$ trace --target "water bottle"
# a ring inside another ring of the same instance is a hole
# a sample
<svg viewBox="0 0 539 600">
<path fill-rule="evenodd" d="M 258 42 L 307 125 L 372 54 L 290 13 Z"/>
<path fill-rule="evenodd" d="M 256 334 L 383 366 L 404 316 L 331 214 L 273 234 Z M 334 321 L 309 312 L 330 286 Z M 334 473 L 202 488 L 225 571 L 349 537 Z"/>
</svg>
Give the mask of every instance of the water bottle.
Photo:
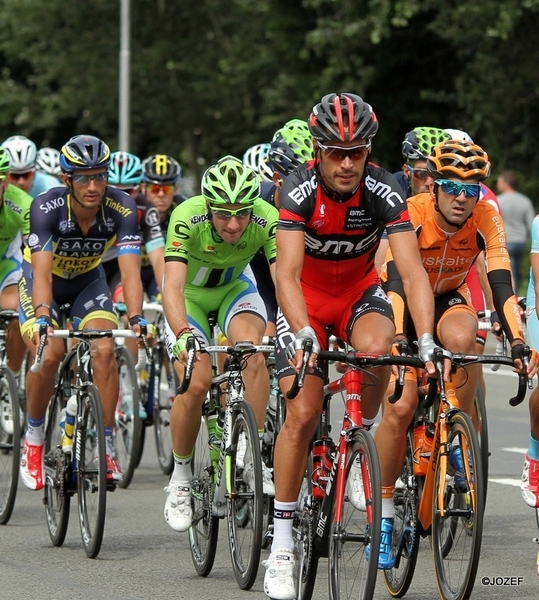
<svg viewBox="0 0 539 600">
<path fill-rule="evenodd" d="M 62 438 L 62 451 L 65 453 L 72 453 L 74 431 L 75 419 L 77 408 L 77 398 L 76 393 L 70 396 L 65 409 L 65 413 L 64 430 Z"/>
<path fill-rule="evenodd" d="M 219 421 L 217 413 L 208 415 L 208 443 L 210 450 L 210 457 L 213 463 L 218 463 L 222 437 L 222 427 Z"/>
<path fill-rule="evenodd" d="M 121 399 L 120 406 L 121 410 L 126 417 L 132 417 L 133 413 L 133 399 L 132 390 L 131 386 L 129 382 L 128 374 L 126 365 L 121 365 L 120 370 L 120 376 L 119 387 Z"/>
<path fill-rule="evenodd" d="M 498 340 L 496 345 L 495 354 L 497 356 L 504 356 L 506 355 L 506 351 L 505 344 L 503 341 Z M 496 371 L 500 368 L 500 364 L 492 364 L 491 366 L 491 370 L 495 372 Z"/>
<path fill-rule="evenodd" d="M 278 390 L 272 386 L 270 393 L 267 411 L 266 416 L 263 440 L 265 444 L 269 446 L 273 444 L 275 433 L 276 414 L 277 404 L 277 398 Z"/>
<path fill-rule="evenodd" d="M 414 474 L 420 476 L 426 475 L 433 445 L 434 435 L 434 425 L 423 417 L 415 423 L 413 434 L 414 438 L 413 459 L 413 466 Z"/>
<path fill-rule="evenodd" d="M 321 500 L 324 498 L 326 486 L 329 476 L 328 464 L 332 464 L 333 460 L 334 444 L 330 438 L 325 437 L 314 442 L 312 450 L 313 464 L 313 471 L 311 476 L 313 487 L 313 495 L 315 499 Z"/>
</svg>

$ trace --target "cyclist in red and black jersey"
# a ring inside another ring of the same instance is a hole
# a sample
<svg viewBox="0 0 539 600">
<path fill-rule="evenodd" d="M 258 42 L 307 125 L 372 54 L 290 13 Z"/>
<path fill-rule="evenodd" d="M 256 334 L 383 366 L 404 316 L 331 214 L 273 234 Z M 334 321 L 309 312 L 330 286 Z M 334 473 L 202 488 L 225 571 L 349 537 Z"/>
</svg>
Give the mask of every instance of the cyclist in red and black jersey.
<svg viewBox="0 0 539 600">
<path fill-rule="evenodd" d="M 326 348 L 329 331 L 349 342 L 354 348 L 375 353 L 389 353 L 395 332 L 390 302 L 380 286 L 373 259 L 385 227 L 405 277 L 416 325 L 422 333 L 421 354 L 428 361 L 434 346 L 432 337 L 433 317 L 433 298 L 426 276 L 422 274 L 416 239 L 399 186 L 391 174 L 368 163 L 372 140 L 379 126 L 372 107 L 355 94 L 328 94 L 314 108 L 309 120 L 309 127 L 315 141 L 315 158 L 285 179 L 281 193 L 280 217 L 277 234 L 277 294 L 280 310 L 277 319 L 277 366 L 283 391 L 288 391 L 295 369 L 301 366 L 303 341 L 313 340 L 312 374 L 306 376 L 304 388 L 294 400 L 288 401 L 286 421 L 277 438 L 274 467 L 276 489 L 273 544 L 265 579 L 265 591 L 271 598 L 293 598 L 293 562 L 292 521 L 307 459 L 308 447 L 321 411 L 323 382 L 320 369 L 316 368 L 316 355 L 321 347 Z M 388 369 L 377 369 L 372 375 L 376 383 L 363 391 L 363 415 L 372 421 L 377 414 L 389 377 Z M 390 545 L 391 531 L 387 530 L 383 535 L 386 545 Z M 290 368 L 286 355 L 292 355 Z"/>
</svg>

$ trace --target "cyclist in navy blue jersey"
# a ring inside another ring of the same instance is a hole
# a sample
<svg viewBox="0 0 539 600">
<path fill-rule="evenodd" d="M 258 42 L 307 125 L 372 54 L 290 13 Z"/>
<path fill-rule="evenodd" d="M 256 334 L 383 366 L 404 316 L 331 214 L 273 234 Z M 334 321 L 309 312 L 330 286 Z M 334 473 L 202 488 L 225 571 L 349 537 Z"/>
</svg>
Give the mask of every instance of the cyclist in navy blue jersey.
<svg viewBox="0 0 539 600">
<path fill-rule="evenodd" d="M 33 359 L 39 340 L 39 330 L 44 324 L 52 334 L 52 327 L 60 325 L 59 306 L 69 304 L 69 317 L 74 328 L 114 329 L 118 323 L 100 260 L 107 249 L 116 242 L 130 324 L 138 332 L 142 323 L 142 286 L 140 278 L 140 239 L 135 202 L 128 194 L 107 186 L 110 152 L 106 144 L 98 138 L 83 135 L 71 138 L 61 150 L 60 162 L 66 187 L 56 187 L 33 200 L 30 211 L 30 231 L 23 261 L 23 274 L 19 286 L 21 332 Z M 45 438 L 44 421 L 48 402 L 53 393 L 57 368 L 65 352 L 64 341 L 50 336 L 44 357 L 44 367 L 37 373 L 28 372 L 26 384 L 28 416 L 28 426 L 21 459 L 21 479 L 28 488 L 36 490 L 43 488 L 43 450 Z M 110 367 L 115 363 L 113 339 L 99 339 L 93 344 L 93 378 L 102 399 L 106 443 L 107 479 L 119 482 L 121 473 L 113 457 L 112 435 L 115 407 L 119 393 L 117 369 Z"/>
</svg>

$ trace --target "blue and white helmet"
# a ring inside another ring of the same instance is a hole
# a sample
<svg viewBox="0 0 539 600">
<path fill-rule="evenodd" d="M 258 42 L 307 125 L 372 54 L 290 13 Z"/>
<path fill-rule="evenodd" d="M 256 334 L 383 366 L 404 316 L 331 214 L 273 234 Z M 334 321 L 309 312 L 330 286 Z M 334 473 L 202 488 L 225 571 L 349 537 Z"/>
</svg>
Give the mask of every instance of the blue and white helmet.
<svg viewBox="0 0 539 600">
<path fill-rule="evenodd" d="M 129 185 L 135 187 L 141 183 L 143 175 L 142 170 L 142 161 L 135 155 L 128 152 L 119 151 L 111 153 L 111 162 L 108 181 L 110 185 Z"/>
</svg>

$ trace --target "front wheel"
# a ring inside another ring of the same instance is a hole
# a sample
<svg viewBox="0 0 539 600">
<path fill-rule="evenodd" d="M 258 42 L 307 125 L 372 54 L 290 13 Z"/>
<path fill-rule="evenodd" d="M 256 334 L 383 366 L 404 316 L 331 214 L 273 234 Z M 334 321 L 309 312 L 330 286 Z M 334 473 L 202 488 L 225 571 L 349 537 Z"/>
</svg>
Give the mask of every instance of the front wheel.
<svg viewBox="0 0 539 600">
<path fill-rule="evenodd" d="M 442 460 L 437 461 L 433 507 L 432 543 L 437 584 L 441 597 L 453 600 L 467 600 L 472 592 L 479 563 L 482 535 L 484 502 L 483 477 L 481 453 L 475 428 L 468 416 L 460 411 L 450 417 L 448 440 L 448 452 L 455 452 L 459 446 L 462 460 L 463 473 L 459 476 L 451 470 L 448 459 L 446 470 L 442 465 Z"/>
<path fill-rule="evenodd" d="M 473 421 L 477 431 L 483 470 L 484 494 L 485 503 L 486 502 L 488 483 L 489 459 L 490 454 L 489 447 L 487 412 L 485 400 L 485 389 L 479 383 L 474 398 L 474 410 Z"/>
<path fill-rule="evenodd" d="M 377 577 L 380 540 L 381 510 L 381 477 L 376 447 L 370 434 L 364 430 L 360 429 L 353 433 L 349 443 L 346 469 L 344 475 L 346 479 L 343 498 L 335 497 L 330 531 L 328 568 L 330 596 L 331 600 L 346 599 L 369 599 L 373 597 Z M 353 493 L 357 477 L 361 478 L 364 497 L 364 501 Z"/>
<path fill-rule="evenodd" d="M 241 589 L 250 589 L 255 582 L 259 566 L 263 531 L 263 508 L 262 463 L 257 426 L 252 408 L 244 401 L 239 401 L 232 408 L 232 424 L 230 434 L 230 446 L 227 450 L 225 469 L 227 485 L 226 496 L 229 545 L 232 563 L 237 583 Z"/>
<path fill-rule="evenodd" d="M 202 417 L 199 431 L 196 441 L 192 463 L 191 500 L 193 512 L 192 522 L 189 532 L 190 547 L 193 563 L 198 574 L 205 577 L 209 575 L 213 567 L 216 554 L 219 524 L 219 518 L 213 516 L 212 510 L 214 491 L 214 469 L 210 454 L 206 417 Z"/>
<path fill-rule="evenodd" d="M 68 526 L 71 495 L 69 491 L 71 469 L 70 468 L 70 454 L 64 454 L 62 447 L 61 414 L 66 402 L 62 390 L 62 383 L 59 382 L 56 393 L 51 399 L 47 413 L 44 455 L 44 498 L 47 526 L 50 538 L 54 546 L 61 546 L 64 542 Z"/>
<path fill-rule="evenodd" d="M 6 366 L 0 369 L 0 524 L 7 524 L 12 514 L 16 496 L 19 471 L 21 440 L 21 429 L 19 405 L 17 386 L 13 375 Z"/>
<path fill-rule="evenodd" d="M 107 485 L 106 451 L 103 418 L 100 397 L 96 387 L 92 384 L 87 384 L 79 393 L 79 403 L 75 435 L 75 461 L 77 465 L 77 486 L 79 519 L 83 544 L 89 558 L 95 558 L 99 553 L 104 533 Z"/>
</svg>

